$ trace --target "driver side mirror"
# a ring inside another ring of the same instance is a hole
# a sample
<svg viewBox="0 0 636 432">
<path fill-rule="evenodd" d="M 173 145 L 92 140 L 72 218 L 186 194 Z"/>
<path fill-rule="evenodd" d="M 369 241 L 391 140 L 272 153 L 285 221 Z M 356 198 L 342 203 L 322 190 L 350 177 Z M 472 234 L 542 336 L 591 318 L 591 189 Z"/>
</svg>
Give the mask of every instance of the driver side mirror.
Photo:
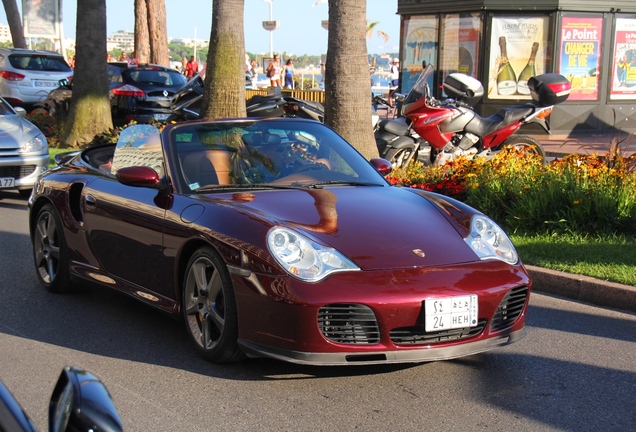
<svg viewBox="0 0 636 432">
<path fill-rule="evenodd" d="M 387 160 L 382 158 L 374 158 L 370 161 L 373 166 L 382 176 L 386 176 L 390 174 L 392 171 L 392 167 L 391 163 Z"/>
</svg>

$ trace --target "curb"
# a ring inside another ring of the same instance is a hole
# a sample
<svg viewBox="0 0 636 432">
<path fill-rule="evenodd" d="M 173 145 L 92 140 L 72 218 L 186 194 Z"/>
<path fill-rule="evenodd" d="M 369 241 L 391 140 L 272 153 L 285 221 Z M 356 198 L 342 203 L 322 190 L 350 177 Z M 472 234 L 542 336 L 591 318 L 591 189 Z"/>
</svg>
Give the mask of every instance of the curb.
<svg viewBox="0 0 636 432">
<path fill-rule="evenodd" d="M 636 312 L 636 287 L 579 275 L 532 266 L 526 265 L 527 270 L 531 277 L 534 291 L 552 294 L 599 306 Z"/>
</svg>

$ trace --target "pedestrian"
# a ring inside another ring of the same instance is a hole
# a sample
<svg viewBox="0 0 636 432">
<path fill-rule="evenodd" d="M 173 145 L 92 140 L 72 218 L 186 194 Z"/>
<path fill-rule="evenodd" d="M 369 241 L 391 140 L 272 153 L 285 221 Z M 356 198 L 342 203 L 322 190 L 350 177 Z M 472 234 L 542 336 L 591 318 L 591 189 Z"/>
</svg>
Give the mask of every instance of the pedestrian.
<svg viewBox="0 0 636 432">
<path fill-rule="evenodd" d="M 181 69 L 180 71 L 182 75 L 185 75 L 187 62 L 188 62 L 187 58 L 184 56 L 182 56 L 181 63 Z"/>
<path fill-rule="evenodd" d="M 289 58 L 286 62 L 284 70 L 285 88 L 289 89 L 293 89 L 293 81 L 294 71 L 293 60 Z"/>
<path fill-rule="evenodd" d="M 112 62 L 114 61 L 113 57 L 111 53 L 107 53 L 107 62 Z"/>
<path fill-rule="evenodd" d="M 279 57 L 276 53 L 272 62 L 268 66 L 266 70 L 267 77 L 270 78 L 270 83 L 272 87 L 281 87 L 281 79 L 280 75 L 281 69 Z"/>
<path fill-rule="evenodd" d="M 139 63 L 136 57 L 135 52 L 131 52 L 127 59 L 128 68 L 129 67 L 134 67 L 139 65 Z"/>
<path fill-rule="evenodd" d="M 390 82 L 388 98 L 389 105 L 393 108 L 394 106 L 394 101 L 393 97 L 399 86 L 399 79 L 400 75 L 399 68 L 399 59 L 394 57 L 393 63 L 390 69 Z"/>
<path fill-rule="evenodd" d="M 187 62 L 185 70 L 185 75 L 188 80 L 192 79 L 194 76 L 198 71 L 198 64 L 195 60 L 195 56 L 191 56 L 189 61 Z"/>
<path fill-rule="evenodd" d="M 123 50 L 118 58 L 118 61 L 123 62 L 127 62 L 127 56 L 126 52 L 123 52 Z"/>
<path fill-rule="evenodd" d="M 249 73 L 251 77 L 251 85 L 252 89 L 257 89 L 258 73 L 257 68 L 257 64 L 256 60 L 251 60 L 250 64 Z"/>
</svg>

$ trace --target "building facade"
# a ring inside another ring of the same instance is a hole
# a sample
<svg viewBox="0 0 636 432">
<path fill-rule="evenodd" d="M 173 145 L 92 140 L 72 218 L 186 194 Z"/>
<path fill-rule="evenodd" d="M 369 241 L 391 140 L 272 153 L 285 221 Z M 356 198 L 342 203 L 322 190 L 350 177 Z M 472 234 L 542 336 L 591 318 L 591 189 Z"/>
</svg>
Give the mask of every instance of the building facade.
<svg viewBox="0 0 636 432">
<path fill-rule="evenodd" d="M 484 84 L 485 94 L 476 109 L 481 115 L 491 115 L 503 106 L 517 105 L 531 99 L 526 84 L 528 76 L 544 73 L 558 73 L 568 78 L 572 85 L 572 93 L 566 102 L 556 106 L 550 120 L 554 133 L 571 133 L 620 129 L 629 132 L 636 132 L 636 2 L 632 0 L 606 2 L 586 0 L 535 0 L 530 4 L 517 0 L 398 0 L 398 13 L 401 17 L 400 56 L 402 60 L 401 91 L 408 92 L 422 68 L 422 61 L 435 65 L 437 71 L 433 87 L 437 92 L 436 97 L 444 97 L 440 85 L 447 74 L 460 71 L 478 79 Z"/>
</svg>

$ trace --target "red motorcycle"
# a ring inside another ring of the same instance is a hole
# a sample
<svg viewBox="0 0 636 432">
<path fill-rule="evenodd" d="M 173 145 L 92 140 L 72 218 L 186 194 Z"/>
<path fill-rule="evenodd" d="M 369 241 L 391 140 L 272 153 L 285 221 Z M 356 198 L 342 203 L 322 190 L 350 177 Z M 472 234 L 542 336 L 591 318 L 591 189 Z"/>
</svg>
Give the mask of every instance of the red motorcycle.
<svg viewBox="0 0 636 432">
<path fill-rule="evenodd" d="M 549 133 L 547 119 L 555 105 L 564 102 L 570 94 L 572 84 L 560 74 L 544 74 L 533 77 L 528 80 L 532 101 L 524 104 L 500 109 L 496 114 L 486 118 L 481 117 L 472 109 L 485 92 L 482 85 L 476 78 L 460 73 L 451 73 L 444 79 L 443 90 L 451 98 L 437 101 L 431 94 L 430 87 L 432 83 L 434 68 L 428 64 L 403 102 L 401 112 L 404 118 L 381 121 L 375 133 L 376 142 L 381 155 L 388 159 L 397 167 L 405 166 L 415 158 L 425 165 L 441 165 L 460 156 L 471 158 L 481 156 L 490 158 L 507 146 L 513 146 L 524 151 L 535 152 L 545 158 L 545 152 L 538 140 L 526 135 L 513 135 L 525 124 L 538 123 Z"/>
</svg>

